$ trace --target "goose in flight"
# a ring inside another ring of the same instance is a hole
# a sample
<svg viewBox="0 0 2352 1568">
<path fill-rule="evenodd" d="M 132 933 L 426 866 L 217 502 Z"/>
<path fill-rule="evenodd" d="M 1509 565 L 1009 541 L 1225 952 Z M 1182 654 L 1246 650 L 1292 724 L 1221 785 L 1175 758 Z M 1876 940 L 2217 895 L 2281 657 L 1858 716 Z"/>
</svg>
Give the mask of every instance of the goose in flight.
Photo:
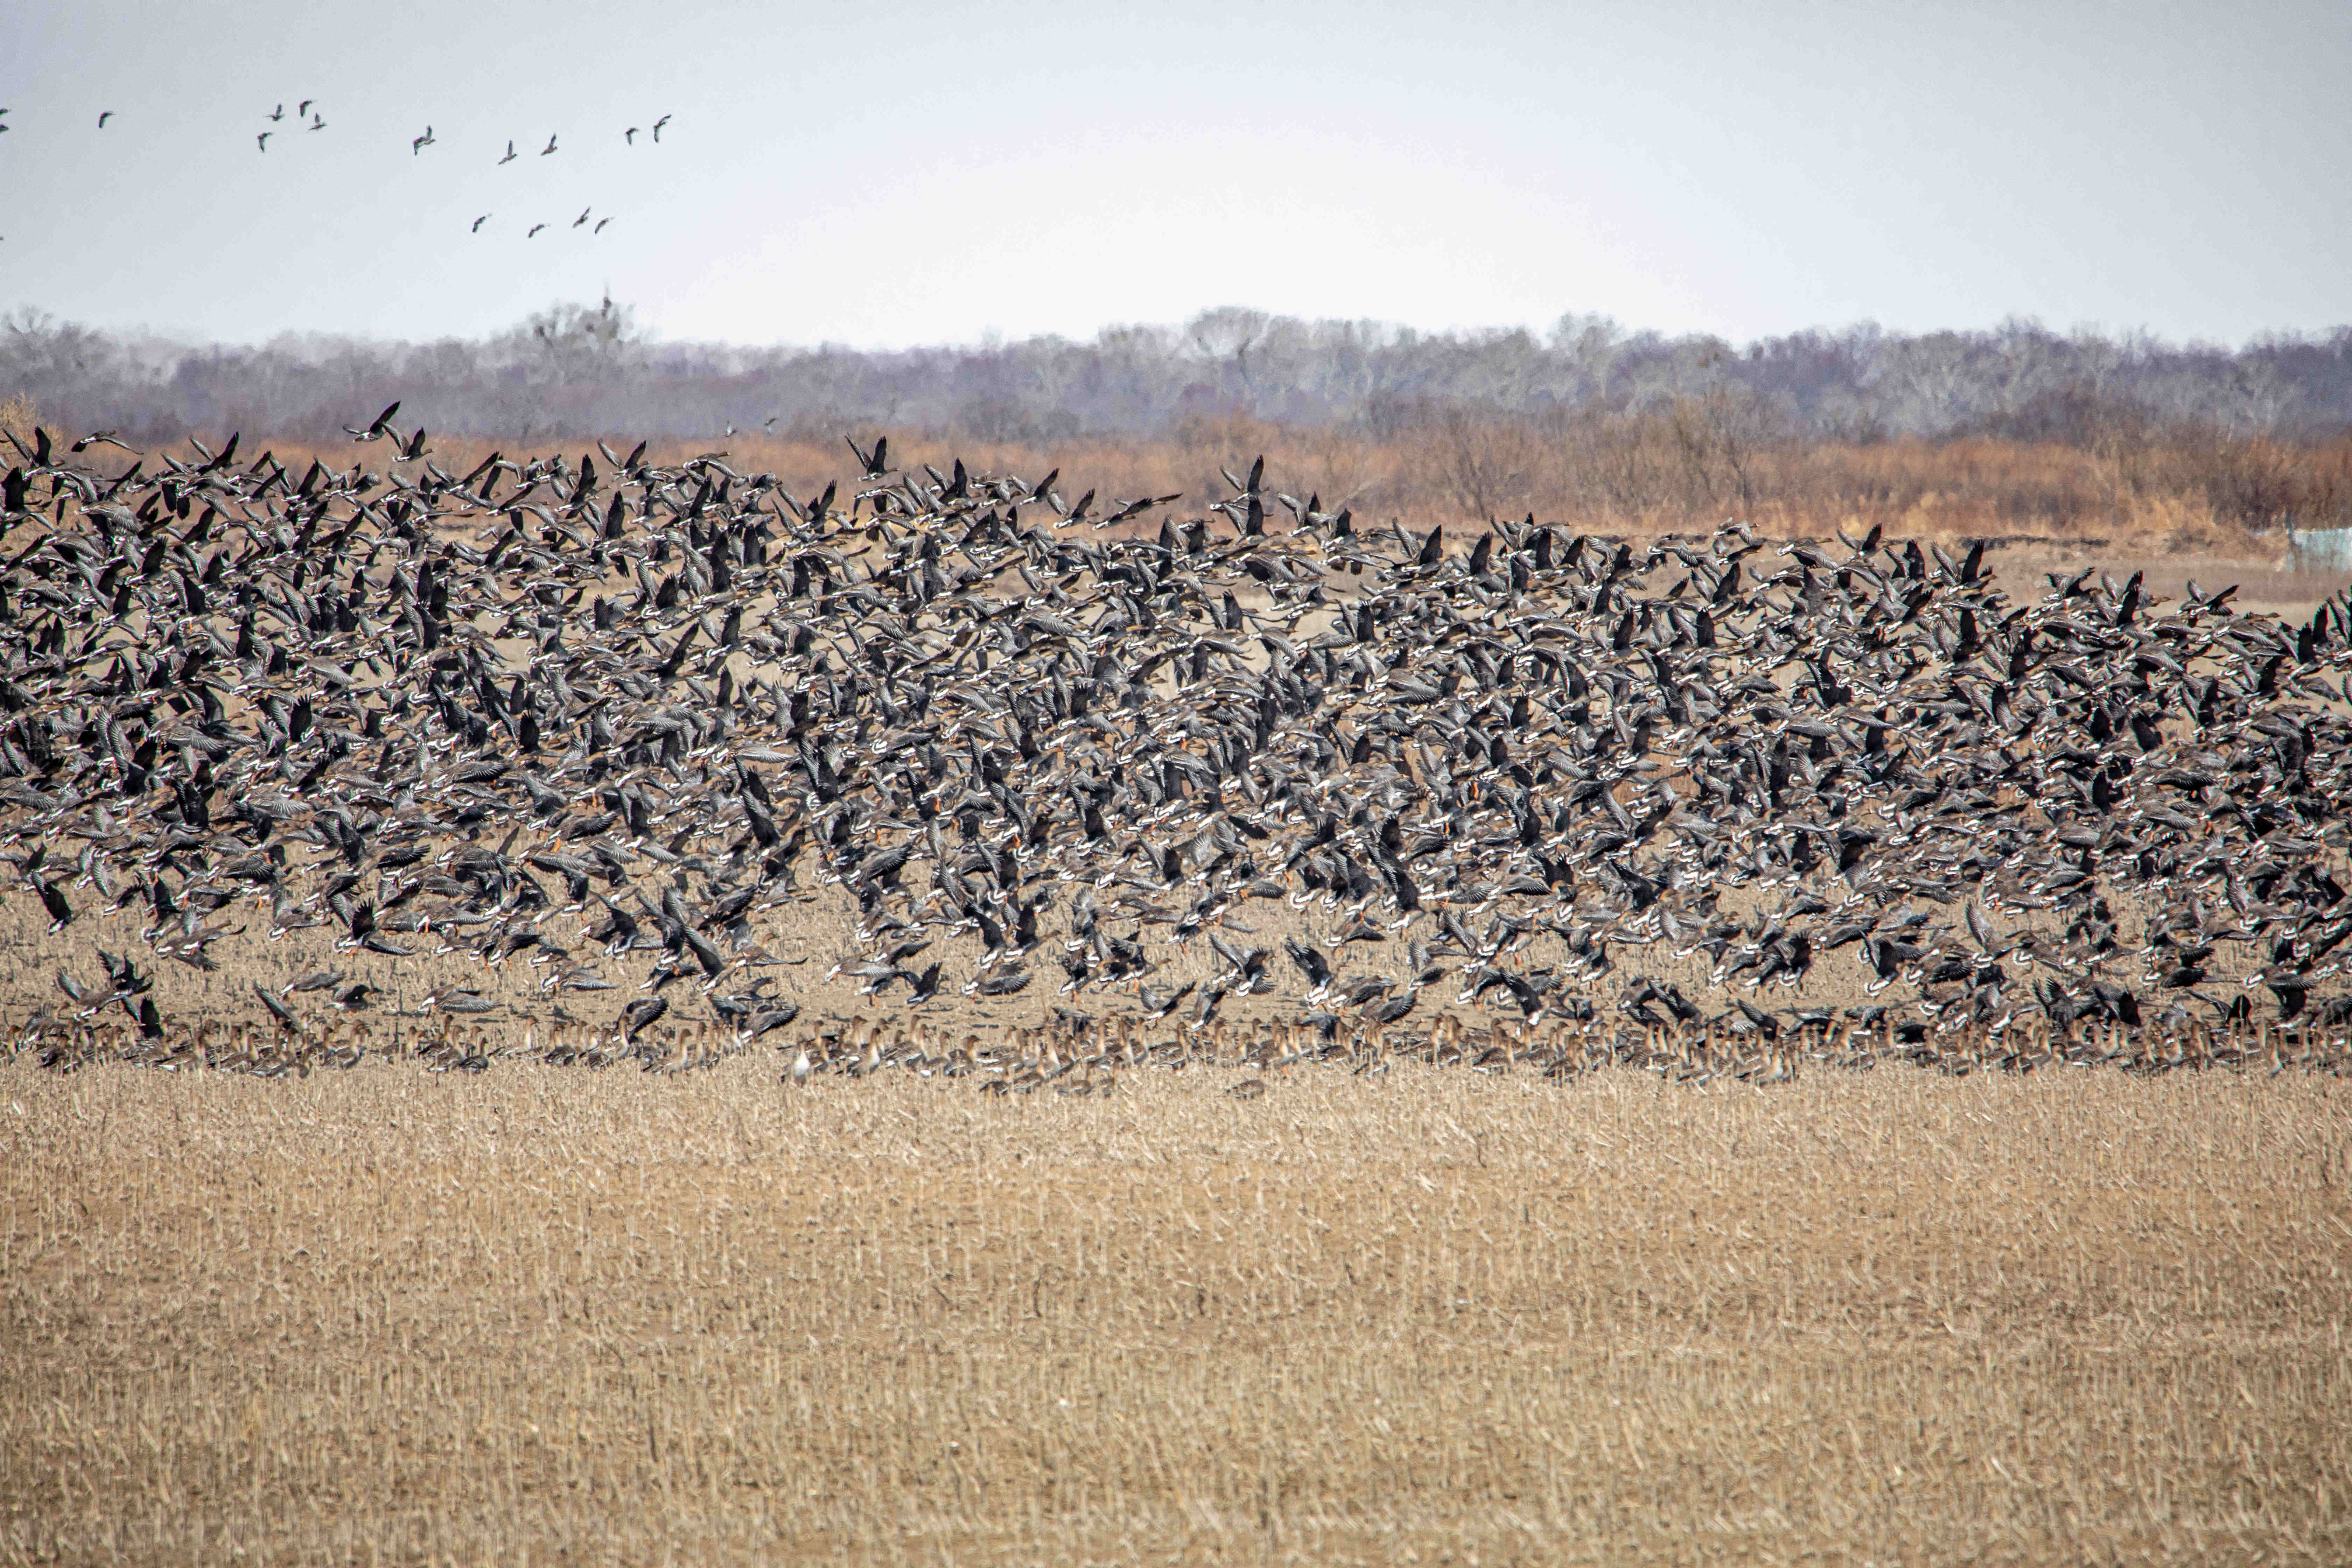
<svg viewBox="0 0 2352 1568">
<path fill-rule="evenodd" d="M 634 136 L 638 133 L 639 128 L 632 125 L 625 130 L 625 142 L 630 146 L 634 147 Z"/>
<path fill-rule="evenodd" d="M 343 426 L 345 433 L 362 442 L 371 442 L 383 438 L 390 433 L 390 422 L 399 410 L 402 403 L 396 400 L 382 411 L 365 430 L 350 426 Z"/>
<path fill-rule="evenodd" d="M 112 116 L 115 111 L 102 111 L 99 118 L 99 129 L 104 129 L 108 121 Z"/>
<path fill-rule="evenodd" d="M 599 220 L 592 230 L 592 235 L 601 233 L 602 229 L 614 220 L 610 216 Z"/>
<path fill-rule="evenodd" d="M 321 115 L 314 111 L 310 125 L 306 128 L 313 132 L 326 128 Z"/>
<path fill-rule="evenodd" d="M 658 142 L 661 131 L 673 116 L 666 114 L 656 121 L 652 130 L 652 135 L 655 142 Z"/>
<path fill-rule="evenodd" d="M 574 221 L 571 226 L 575 228 L 584 226 L 588 220 L 593 208 L 583 208 L 583 212 Z"/>
<path fill-rule="evenodd" d="M 880 478 L 888 472 L 887 436 L 878 438 L 870 451 L 859 446 L 854 438 L 846 438 L 863 470 L 866 478 Z"/>
<path fill-rule="evenodd" d="M 42 773 L 0 778 L 0 887 L 43 925 L 152 905 L 154 951 L 201 971 L 233 936 L 150 865 L 204 823 L 203 766 L 270 819 L 300 816 L 352 865 L 240 854 L 219 875 L 271 886 L 278 931 L 333 915 L 353 965 L 410 954 L 393 935 L 427 932 L 511 977 L 583 940 L 632 966 L 609 979 L 566 961 L 538 990 L 641 996 L 688 981 L 658 1017 L 649 999 L 546 1059 L 610 1060 L 631 1028 L 654 1058 L 705 1036 L 677 999 L 759 957 L 760 921 L 793 896 L 796 860 L 861 910 L 836 978 L 931 1010 L 1036 993 L 1034 952 L 1121 1011 L 942 1058 L 938 1037 L 891 1045 L 865 1023 L 793 1043 L 809 1072 L 982 1074 L 1021 1093 L 1138 1060 L 1150 1023 L 1182 1021 L 1152 1059 L 1286 1069 L 1314 1059 L 1377 1078 L 1391 1050 L 1474 1071 L 1621 1066 L 1779 1083 L 1792 1050 L 1948 1053 L 2056 1053 L 2113 1062 L 2105 1025 L 2176 1024 L 2210 1005 L 2226 1027 L 2307 1014 L 2333 1032 L 2352 1012 L 2329 940 L 2321 828 L 2339 826 L 2352 728 L 2320 682 L 2352 648 L 2352 605 L 2337 595 L 2305 623 L 2241 613 L 2196 590 L 2186 612 L 2097 574 L 2017 598 L 1932 545 L 1790 542 L 1788 574 L 1749 573 L 1759 544 L 1736 526 L 1637 547 L 1505 521 L 1460 543 L 1366 531 L 1238 466 L 1231 492 L 1287 507 L 1303 526 L 1229 535 L 1202 520 L 1083 546 L 1014 529 L 1007 509 L 1053 506 L 1058 481 L 937 469 L 859 445 L 854 504 L 771 496 L 709 454 L 677 468 L 600 447 L 597 466 L 490 458 L 453 487 L 389 404 L 351 437 L 393 460 L 390 475 L 262 472 L 196 446 L 204 479 L 262 518 L 261 550 L 121 538 L 129 511 L 170 501 L 189 466 L 118 481 L 120 500 L 0 575 L 43 609 L 0 613 L 0 655 L 45 647 L 63 681 L 29 700 L 53 724 L 124 650 L 46 630 L 262 600 L 293 609 L 214 647 L 279 695 L 194 731 L 100 703 L 77 763 L 110 793 L 69 807 Z M 509 516 L 498 544 L 459 567 L 427 531 L 370 511 L 296 552 L 265 542 L 380 485 L 443 523 Z M 1634 975 L 1613 1020 L 1592 1016 L 1600 977 L 1650 947 L 1714 962 L 1716 1000 Z M 1769 1012 L 1755 1004 L 1833 963 L 1918 1005 Z M 509 682 L 436 679 L 471 657 L 465 626 L 501 616 L 541 646 Z M 298 1053 L 363 968 L 272 989 Z M 1299 591 L 1328 563 L 1362 565 L 1333 636 L 1307 635 Z M 492 493 L 504 479 L 559 486 L 543 531 L 539 552 Z M 754 1037 L 793 1022 L 789 1006 L 703 991 L 727 1034 Z M 33 436 L 30 465 L 79 480 L 105 433 Z M 626 847 L 651 859 L 629 910 L 590 891 Z M 931 593 L 938 630 L 906 628 L 867 578 Z M 395 656 L 383 687 L 335 680 L 356 639 Z M 71 813 L 102 829 L 71 869 L 42 847 Z M 466 818 L 371 821 L 377 796 L 458 805 Z M 1255 1001 L 1286 987 L 1317 1010 L 1265 1035 Z M 1155 971 L 1157 924 L 1220 962 Z M 429 1012 L 488 1016 L 512 999 L 445 988 Z M 2142 952 L 2119 931 L 2108 898 L 2148 900 Z M 832 680 L 825 647 L 855 647 L 878 684 Z M 735 686 L 739 645 L 795 679 Z M 439 857 L 410 895 L 359 879 Z M 592 533 L 644 569 L 624 598 Z M 2199 674 L 2142 679 L 2203 638 Z M 1300 914 L 1319 914 L 1254 934 L 1250 901 Z M 1519 1014 L 1466 1037 L 1452 1006 Z M 1688 773 L 1690 795 L 1641 773 L 1653 756 Z M 1371 905 L 1383 899 L 1429 938 L 1404 942 Z M 0 505 L 26 513 L 28 476 L 14 473 Z M 2268 795 L 2299 804 L 2254 838 Z M 245 742 L 201 763 L 192 739 Z"/>
<path fill-rule="evenodd" d="M 272 133 L 266 132 L 257 134 L 257 141 L 259 151 L 266 153 L 268 141 Z"/>
<path fill-rule="evenodd" d="M 548 144 L 541 152 L 541 156 L 550 155 L 557 150 L 557 134 L 551 133 Z"/>
<path fill-rule="evenodd" d="M 547 226 L 543 222 L 530 226 L 527 232 L 526 238 L 532 237 Z"/>
<path fill-rule="evenodd" d="M 314 100 L 305 100 L 299 102 L 297 111 L 297 119 L 309 112 Z"/>
<path fill-rule="evenodd" d="M 475 219 L 469 232 L 478 233 L 481 226 L 491 215 L 484 214 Z"/>
<path fill-rule="evenodd" d="M 506 154 L 498 162 L 500 166 L 515 160 L 518 155 L 515 150 L 513 142 L 509 140 L 507 145 Z"/>
<path fill-rule="evenodd" d="M 436 144 L 432 127 L 428 124 L 426 130 L 421 136 L 412 139 L 412 155 L 420 153 L 424 146 Z"/>
<path fill-rule="evenodd" d="M 274 123 L 282 121 L 284 114 L 283 103 L 281 102 L 275 106 L 268 118 Z"/>
</svg>

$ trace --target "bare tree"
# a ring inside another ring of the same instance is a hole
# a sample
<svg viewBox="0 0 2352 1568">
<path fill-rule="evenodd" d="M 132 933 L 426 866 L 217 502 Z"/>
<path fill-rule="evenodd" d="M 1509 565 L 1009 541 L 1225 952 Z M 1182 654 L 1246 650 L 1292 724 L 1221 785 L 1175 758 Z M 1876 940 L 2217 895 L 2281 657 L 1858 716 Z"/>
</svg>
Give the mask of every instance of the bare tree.
<svg viewBox="0 0 2352 1568">
<path fill-rule="evenodd" d="M 1527 421 L 1488 405 L 1451 405 L 1435 411 L 1424 427 L 1429 445 L 1429 459 L 1439 487 L 1451 496 L 1465 517 L 1490 521 L 1506 511 L 1516 511 L 1536 490 L 1543 444 Z"/>
<path fill-rule="evenodd" d="M 609 375 L 641 340 L 631 308 L 617 306 L 608 294 L 598 305 L 561 304 L 529 317 L 523 330 L 543 361 L 561 381 Z"/>
<path fill-rule="evenodd" d="M 1186 335 L 1205 359 L 1220 367 L 1230 362 L 1246 396 L 1255 393 L 1247 360 L 1251 350 L 1264 339 L 1272 318 L 1266 312 L 1244 307 L 1228 305 L 1203 310 L 1186 324 Z"/>
<path fill-rule="evenodd" d="M 1627 331 L 1601 316 L 1565 315 L 1542 336 L 1515 330 L 1426 332 L 1377 322 L 1291 319 L 1236 305 L 1204 311 L 1181 327 L 1114 327 L 1084 342 L 1052 336 L 893 351 L 652 342 L 624 308 L 608 300 L 555 306 L 490 339 L 409 343 L 287 336 L 258 345 L 190 344 L 87 328 L 21 310 L 0 321 L 0 397 L 21 392 L 57 422 L 164 436 L 223 425 L 317 437 L 394 399 L 437 433 L 515 436 L 526 418 L 540 434 L 706 435 L 752 409 L 788 426 L 864 423 L 940 430 L 1162 434 L 1213 409 L 1239 409 L 1293 427 L 1419 431 L 1436 407 L 1489 407 L 1543 435 L 1546 464 L 1587 447 L 1613 492 L 1738 497 L 1755 437 L 1743 422 L 1765 416 L 1790 432 L 1849 438 L 1858 432 L 1934 437 L 2039 423 L 2042 438 L 2086 446 L 2115 433 L 2051 417 L 2088 388 L 2080 410 L 2137 407 L 2166 427 L 2197 420 L 2247 436 L 2328 432 L 2352 420 L 2352 330 L 2260 339 L 2239 349 L 2053 331 L 2029 321 L 2008 321 L 1991 331 L 1901 336 L 1869 326 L 1788 335 L 1737 348 L 1717 339 Z M 1616 414 L 1668 416 L 1679 400 L 1696 400 L 1679 451 L 1655 426 L 1627 437 Z M 1495 497 L 1496 460 L 1469 459 L 1476 493 Z M 1559 439 L 1582 415 L 1610 416 Z"/>
</svg>

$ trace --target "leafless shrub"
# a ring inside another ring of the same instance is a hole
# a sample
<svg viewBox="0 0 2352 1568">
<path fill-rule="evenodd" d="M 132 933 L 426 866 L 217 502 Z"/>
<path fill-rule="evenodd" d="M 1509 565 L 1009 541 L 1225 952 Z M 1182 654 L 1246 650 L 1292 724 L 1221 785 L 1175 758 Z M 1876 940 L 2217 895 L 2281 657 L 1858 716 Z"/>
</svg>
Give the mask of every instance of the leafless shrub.
<svg viewBox="0 0 2352 1568">
<path fill-rule="evenodd" d="M 30 398 L 19 393 L 0 401 L 0 435 L 30 446 L 37 421 L 36 411 Z M 13 461 L 15 455 L 13 448 L 5 454 L 0 454 L 0 461 Z"/>
</svg>

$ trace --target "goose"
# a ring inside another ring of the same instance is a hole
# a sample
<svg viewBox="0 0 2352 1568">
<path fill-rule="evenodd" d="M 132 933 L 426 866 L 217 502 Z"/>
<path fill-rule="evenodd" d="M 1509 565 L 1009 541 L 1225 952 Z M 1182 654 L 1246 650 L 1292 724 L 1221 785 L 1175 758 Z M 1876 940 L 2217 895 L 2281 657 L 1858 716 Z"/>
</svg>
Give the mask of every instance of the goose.
<svg viewBox="0 0 2352 1568">
<path fill-rule="evenodd" d="M 2018 1031 L 2114 1030 L 2123 1059 L 2191 1071 L 2231 1052 L 2148 1053 L 2147 1031 L 2345 1023 L 2342 820 L 2352 728 L 2318 679 L 2352 659 L 2352 607 L 2339 595 L 2291 624 L 2199 588 L 2187 605 L 2094 572 L 2013 595 L 1991 552 L 1888 538 L 1764 542 L 1739 525 L 1633 544 L 1505 520 L 1478 533 L 1364 529 L 1239 460 L 1202 505 L 1061 504 L 1059 484 L 851 439 L 846 479 L 796 495 L 728 454 L 491 457 L 457 475 L 394 404 L 346 434 L 389 462 L 294 469 L 196 443 L 91 468 L 111 434 L 23 441 L 6 506 L 46 521 L 0 567 L 14 716 L 0 748 L 0 840 L 49 922 L 126 921 L 156 952 L 213 972 L 252 949 L 227 904 L 255 895 L 272 910 L 257 942 L 331 921 L 336 980 L 279 992 L 299 1041 L 396 981 L 386 956 L 480 967 L 478 990 L 437 971 L 422 1011 L 479 1017 L 561 997 L 604 1022 L 533 1049 L 579 1062 L 640 1047 L 682 1067 L 903 979 L 921 1017 L 1024 1018 L 1035 951 L 1056 956 L 1055 1001 L 1106 1016 L 1053 1035 L 1065 1067 L 1112 1052 L 1174 1064 L 1236 1050 L 1302 1067 L 1328 1044 L 1359 1065 L 1378 1041 L 1415 1058 L 1580 1070 L 1602 1060 L 1770 1080 L 1774 1048 L 2022 1071 Z M 842 967 L 778 1004 L 740 977 L 802 973 L 775 925 L 808 902 L 842 920 Z M 1644 949 L 1709 966 L 1720 993 L 1658 977 L 1621 1014 L 1593 997 Z M 73 1001 L 184 1030 L 181 975 L 142 992 Z M 1007 1082 L 1046 1047 L 1043 1036 L 971 1062 L 972 1076 Z M 1808 1010 L 1824 974 L 1859 983 L 1853 1008 Z M 698 988 L 726 1027 L 667 1016 Z M 946 1058 L 919 1043 L 891 1056 L 919 1072 Z M 223 507 L 182 519 L 191 480 Z"/>
</svg>

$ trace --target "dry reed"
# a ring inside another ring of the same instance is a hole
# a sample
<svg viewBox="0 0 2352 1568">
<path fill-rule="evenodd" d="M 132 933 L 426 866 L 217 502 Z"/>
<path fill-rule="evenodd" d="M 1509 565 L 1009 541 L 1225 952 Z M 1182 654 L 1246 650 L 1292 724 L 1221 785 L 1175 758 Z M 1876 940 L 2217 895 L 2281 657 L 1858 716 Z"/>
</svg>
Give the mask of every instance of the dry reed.
<svg viewBox="0 0 2352 1568">
<path fill-rule="evenodd" d="M 1430 413 L 1377 432 L 1286 426 L 1236 415 L 1192 420 L 1163 439 L 1077 436 L 1045 445 L 919 431 L 887 431 L 897 460 L 1041 478 L 1058 468 L 1066 501 L 1091 489 L 1106 500 L 1181 493 L 1193 511 L 1230 491 L 1222 476 L 1265 454 L 1272 482 L 1298 498 L 1352 507 L 1365 522 L 1456 526 L 1527 513 L 1582 531 L 1640 537 L 1712 528 L 1734 516 L 1775 537 L 1825 537 L 1835 527 L 1942 541 L 1983 537 L 2027 542 L 2074 555 L 2156 559 L 2202 555 L 2258 563 L 2278 560 L 2288 519 L 2305 528 L 2352 524 L 2352 439 L 2302 444 L 2194 433 L 2104 447 L 1985 437 L 1941 441 L 1745 440 L 1712 431 L 1702 414 L 1669 412 L 1612 421 L 1596 416 L 1550 424 L 1465 413 Z M 666 463 L 716 450 L 740 471 L 774 473 L 797 496 L 856 474 L 848 447 L 835 437 L 740 434 L 709 441 L 656 440 L 650 455 Z M 508 442 L 436 438 L 435 460 L 460 474 Z M 314 456 L 348 468 L 352 447 L 300 441 L 275 443 L 278 458 L 298 468 Z"/>
</svg>

